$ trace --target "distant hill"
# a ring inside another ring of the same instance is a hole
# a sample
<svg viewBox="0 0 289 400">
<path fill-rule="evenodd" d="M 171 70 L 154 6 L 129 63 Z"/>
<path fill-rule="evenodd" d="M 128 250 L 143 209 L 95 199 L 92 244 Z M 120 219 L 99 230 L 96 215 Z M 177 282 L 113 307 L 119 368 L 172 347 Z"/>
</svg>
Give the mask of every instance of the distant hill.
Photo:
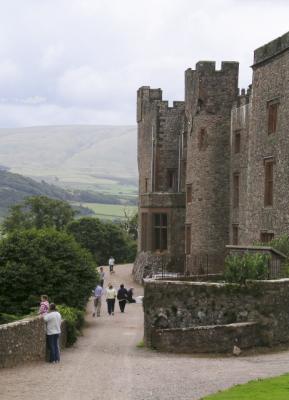
<svg viewBox="0 0 289 400">
<path fill-rule="evenodd" d="M 7 167 L 13 172 L 32 177 L 40 181 L 43 179 L 48 182 L 66 188 L 81 189 L 111 193 L 136 193 L 137 185 L 137 158 L 136 154 L 137 138 L 135 126 L 55 126 L 8 129 L 0 129 L 0 158 L 1 166 Z"/>
<path fill-rule="evenodd" d="M 9 207 L 22 201 L 26 197 L 38 195 L 44 195 L 56 199 L 74 202 L 113 204 L 135 204 L 135 198 L 120 196 L 107 195 L 88 191 L 74 190 L 65 190 L 55 185 L 52 185 L 45 182 L 38 182 L 32 179 L 21 175 L 8 172 L 4 169 L 0 169 L 0 216 L 4 216 L 7 212 Z M 83 214 L 92 214 L 94 213 L 83 207 L 78 207 L 82 215 Z"/>
</svg>

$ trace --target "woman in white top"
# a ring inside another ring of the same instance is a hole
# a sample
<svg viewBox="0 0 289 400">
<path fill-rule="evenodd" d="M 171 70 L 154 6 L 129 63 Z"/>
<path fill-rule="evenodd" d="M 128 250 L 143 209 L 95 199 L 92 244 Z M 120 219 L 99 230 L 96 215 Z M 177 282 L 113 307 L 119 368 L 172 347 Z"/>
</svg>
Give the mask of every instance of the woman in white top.
<svg viewBox="0 0 289 400">
<path fill-rule="evenodd" d="M 114 315 L 115 299 L 117 295 L 116 291 L 111 282 L 106 290 L 106 298 L 108 310 L 108 314 L 110 315 Z"/>
<path fill-rule="evenodd" d="M 60 313 L 56 309 L 55 303 L 51 303 L 49 307 L 49 313 L 44 315 L 43 317 L 46 324 L 46 332 L 48 344 L 50 352 L 50 362 L 55 363 L 60 361 L 59 338 L 61 331 L 61 317 Z"/>
</svg>

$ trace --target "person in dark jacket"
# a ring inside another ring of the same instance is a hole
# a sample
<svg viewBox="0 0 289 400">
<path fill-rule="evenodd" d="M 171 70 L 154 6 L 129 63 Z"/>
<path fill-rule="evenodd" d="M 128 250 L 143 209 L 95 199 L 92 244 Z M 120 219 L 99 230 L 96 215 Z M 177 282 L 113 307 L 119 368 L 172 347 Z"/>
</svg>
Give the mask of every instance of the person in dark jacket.
<svg viewBox="0 0 289 400">
<path fill-rule="evenodd" d="M 117 294 L 117 298 L 119 302 L 120 311 L 123 313 L 124 312 L 127 299 L 128 295 L 127 293 L 127 289 L 125 288 L 123 284 L 121 284 Z"/>
<path fill-rule="evenodd" d="M 136 301 L 133 297 L 133 288 L 130 288 L 127 293 L 127 299 L 129 303 L 136 303 Z"/>
</svg>

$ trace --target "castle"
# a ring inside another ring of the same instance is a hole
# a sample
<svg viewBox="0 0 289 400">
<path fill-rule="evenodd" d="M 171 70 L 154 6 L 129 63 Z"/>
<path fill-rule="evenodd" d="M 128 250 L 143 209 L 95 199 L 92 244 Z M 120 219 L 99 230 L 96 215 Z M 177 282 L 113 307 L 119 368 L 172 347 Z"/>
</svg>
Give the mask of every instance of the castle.
<svg viewBox="0 0 289 400">
<path fill-rule="evenodd" d="M 168 102 L 162 100 L 162 90 L 144 86 L 137 91 L 138 150 L 139 182 L 139 233 L 138 254 L 134 268 L 134 275 L 137 280 L 161 270 L 191 274 L 209 272 L 217 272 L 223 268 L 227 244 L 250 245 L 257 241 L 267 242 L 284 233 L 289 233 L 289 207 L 288 200 L 289 178 L 289 32 L 254 51 L 252 84 L 247 91 L 238 89 L 238 62 L 222 62 L 221 69 L 216 71 L 215 62 L 198 62 L 195 69 L 188 69 L 185 73 L 185 102 L 173 102 L 173 107 L 169 107 Z"/>
</svg>

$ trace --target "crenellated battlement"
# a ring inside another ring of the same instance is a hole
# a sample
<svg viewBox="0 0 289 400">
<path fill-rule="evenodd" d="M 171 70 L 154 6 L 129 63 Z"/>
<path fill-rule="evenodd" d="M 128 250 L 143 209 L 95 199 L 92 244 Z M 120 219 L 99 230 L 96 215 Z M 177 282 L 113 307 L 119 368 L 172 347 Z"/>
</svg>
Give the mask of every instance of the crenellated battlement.
<svg viewBox="0 0 289 400">
<path fill-rule="evenodd" d="M 236 108 L 238 108 L 248 104 L 251 102 L 252 89 L 252 85 L 249 85 L 247 89 L 247 90 L 243 88 L 240 90 L 239 88 L 239 93 L 237 97 L 236 101 L 233 105 L 233 109 Z"/>
<path fill-rule="evenodd" d="M 139 123 L 142 119 L 144 111 L 145 113 L 151 106 L 157 108 L 161 112 L 182 112 L 185 108 L 185 102 L 181 101 L 173 101 L 173 106 L 169 106 L 169 102 L 162 99 L 162 91 L 160 88 L 152 89 L 148 86 L 143 86 L 138 89 L 137 94 L 137 120 Z M 146 105 L 150 104 L 150 106 Z"/>
<path fill-rule="evenodd" d="M 280 54 L 286 51 L 289 51 L 289 32 L 287 32 L 287 33 L 279 37 L 263 46 L 260 47 L 254 51 L 254 61 L 253 68 L 259 66 L 259 64 L 263 63 Z"/>
<path fill-rule="evenodd" d="M 186 73 L 190 75 L 196 71 L 197 72 L 209 74 L 220 73 L 220 72 L 225 73 L 230 73 L 230 72 L 234 73 L 238 72 L 239 68 L 239 64 L 238 62 L 228 61 L 222 61 L 221 65 L 221 69 L 216 69 L 216 62 L 214 61 L 200 61 L 196 63 L 196 65 L 195 70 L 194 70 L 190 68 L 186 70 Z"/>
<path fill-rule="evenodd" d="M 152 101 L 157 100 L 162 100 L 162 90 L 159 88 L 155 89 L 151 89 L 150 86 L 143 86 L 138 89 L 137 93 L 138 99 L 140 96 L 143 100 L 144 99 Z"/>
<path fill-rule="evenodd" d="M 185 92 L 186 112 L 192 116 L 202 113 L 206 113 L 211 115 L 222 114 L 228 115 L 235 100 L 238 94 L 238 78 L 239 62 L 223 61 L 221 64 L 221 69 L 216 69 L 216 62 L 212 61 L 199 61 L 196 65 L 195 70 L 190 68 L 185 71 Z"/>
</svg>

